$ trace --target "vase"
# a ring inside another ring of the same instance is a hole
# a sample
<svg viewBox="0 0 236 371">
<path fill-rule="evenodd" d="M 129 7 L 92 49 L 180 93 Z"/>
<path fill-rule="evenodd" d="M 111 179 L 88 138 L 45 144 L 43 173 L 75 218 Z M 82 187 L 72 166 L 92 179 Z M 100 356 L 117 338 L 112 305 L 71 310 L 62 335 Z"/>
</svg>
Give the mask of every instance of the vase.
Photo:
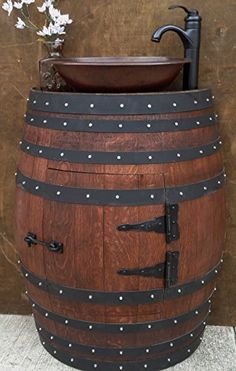
<svg viewBox="0 0 236 371">
<path fill-rule="evenodd" d="M 55 60 L 63 57 L 63 50 L 64 42 L 52 41 L 45 41 L 41 43 L 47 52 L 47 56 L 39 61 L 40 88 L 41 90 L 50 91 L 66 91 L 66 83 L 56 70 L 53 64 Z"/>
</svg>

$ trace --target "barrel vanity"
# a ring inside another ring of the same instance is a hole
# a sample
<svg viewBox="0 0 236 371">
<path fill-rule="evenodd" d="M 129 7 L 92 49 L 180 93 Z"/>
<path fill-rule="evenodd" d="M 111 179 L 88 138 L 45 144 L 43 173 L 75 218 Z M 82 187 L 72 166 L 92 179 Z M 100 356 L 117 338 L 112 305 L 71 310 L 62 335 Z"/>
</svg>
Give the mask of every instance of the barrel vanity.
<svg viewBox="0 0 236 371">
<path fill-rule="evenodd" d="M 103 93 L 90 92 L 51 92 L 32 89 L 29 96 L 23 140 L 20 143 L 21 153 L 16 176 L 17 189 L 16 210 L 16 242 L 19 254 L 19 262 L 32 308 L 41 343 L 51 355 L 67 365 L 82 370 L 122 371 L 160 370 L 174 365 L 190 356 L 200 344 L 211 308 L 211 300 L 222 262 L 222 253 L 225 234 L 225 209 L 224 190 L 225 176 L 221 154 L 221 143 L 212 93 L 210 89 L 189 89 L 171 92 Z"/>
</svg>

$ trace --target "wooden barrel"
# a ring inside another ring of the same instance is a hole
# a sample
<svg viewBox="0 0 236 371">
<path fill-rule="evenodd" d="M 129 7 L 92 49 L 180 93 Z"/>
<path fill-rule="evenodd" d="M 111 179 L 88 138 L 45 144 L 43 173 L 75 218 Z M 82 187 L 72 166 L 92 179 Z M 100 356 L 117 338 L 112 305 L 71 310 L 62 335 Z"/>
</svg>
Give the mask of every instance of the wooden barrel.
<svg viewBox="0 0 236 371">
<path fill-rule="evenodd" d="M 64 363 L 82 370 L 159 370 L 180 362 L 192 354 L 201 342 L 215 285 L 215 279 L 220 269 L 225 231 L 224 173 L 220 151 L 221 143 L 217 128 L 217 116 L 214 112 L 211 90 L 201 90 L 182 92 L 139 94 L 101 94 L 51 93 L 32 90 L 29 98 L 24 137 L 21 143 L 21 155 L 17 172 L 16 239 L 21 265 L 41 342 L 48 352 Z"/>
</svg>

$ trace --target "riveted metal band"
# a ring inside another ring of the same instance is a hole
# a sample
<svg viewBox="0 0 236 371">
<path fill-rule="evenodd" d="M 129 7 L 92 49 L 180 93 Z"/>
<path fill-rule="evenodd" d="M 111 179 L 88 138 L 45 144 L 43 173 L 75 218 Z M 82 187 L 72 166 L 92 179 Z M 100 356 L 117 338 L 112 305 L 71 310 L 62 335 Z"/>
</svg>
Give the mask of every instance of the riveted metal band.
<svg viewBox="0 0 236 371">
<path fill-rule="evenodd" d="M 91 331 L 100 331 L 110 333 L 130 333 L 140 331 L 148 331 L 157 330 L 169 327 L 180 325 L 191 319 L 198 317 L 202 319 L 209 313 L 210 309 L 211 302 L 210 297 L 208 300 L 193 310 L 178 316 L 167 319 L 155 321 L 130 323 L 115 323 L 93 322 L 74 319 L 62 316 L 62 315 L 52 312 L 30 299 L 31 304 L 35 313 L 39 313 L 46 318 L 76 329 L 86 330 Z"/>
<path fill-rule="evenodd" d="M 194 129 L 201 128 L 217 124 L 217 116 L 213 112 L 210 114 L 200 115 L 196 117 L 172 119 L 163 119 L 159 120 L 151 118 L 146 120 L 132 120 L 127 118 L 116 120 L 98 118 L 91 115 L 88 119 L 84 119 L 67 114 L 67 115 L 60 116 L 56 114 L 50 115 L 43 112 L 39 114 L 35 111 L 29 112 L 28 111 L 25 116 L 25 120 L 29 125 L 46 128 L 54 130 L 80 132 L 126 133 L 142 133 L 165 132 L 174 132 Z"/>
<path fill-rule="evenodd" d="M 197 348 L 200 344 L 202 338 L 200 334 L 194 341 L 180 349 L 174 352 L 169 352 L 164 356 L 152 359 L 146 359 L 142 361 L 138 361 L 134 362 L 132 361 L 122 362 L 106 361 L 96 360 L 96 358 L 90 358 L 88 359 L 80 357 L 77 357 L 69 353 L 65 352 L 49 343 L 44 341 L 41 341 L 45 349 L 54 357 L 60 361 L 68 365 L 81 370 L 91 371 L 97 369 L 95 370 L 110 371 L 135 371 L 144 370 L 155 371 L 164 369 L 174 365 L 182 361 L 190 356 Z"/>
<path fill-rule="evenodd" d="M 28 109 L 37 111 L 61 113 L 70 113 L 85 114 L 100 115 L 104 114 L 109 115 L 115 115 L 122 114 L 131 115 L 156 114 L 176 112 L 183 112 L 206 109 L 212 107 L 213 101 L 211 91 L 207 89 L 205 90 L 199 90 L 179 92 L 158 93 L 120 94 L 95 94 L 73 93 L 61 93 L 44 92 L 37 90 L 31 90 L 28 105 Z"/>
<path fill-rule="evenodd" d="M 224 171 L 215 177 L 202 181 L 198 183 L 168 188 L 149 189 L 119 190 L 90 189 L 67 187 L 54 184 L 45 183 L 25 176 L 18 170 L 16 177 L 17 184 L 25 191 L 48 200 L 78 204 L 103 205 L 124 206 L 139 205 L 150 205 L 166 203 L 178 203 L 183 201 L 196 199 L 208 194 L 221 188 L 224 183 Z"/>
<path fill-rule="evenodd" d="M 180 337 L 176 338 L 172 338 L 167 342 L 156 344 L 152 344 L 145 347 L 127 348 L 104 348 L 96 346 L 90 345 L 86 345 L 68 340 L 60 337 L 54 334 L 49 332 L 36 320 L 36 325 L 41 341 L 47 342 L 62 346 L 74 352 L 81 352 L 90 354 L 97 356 L 119 356 L 121 360 L 125 357 L 129 356 L 132 357 L 138 356 L 142 356 L 146 357 L 151 355 L 155 352 L 161 352 L 168 351 L 172 348 L 183 345 L 190 339 L 192 340 L 197 337 L 202 335 L 206 325 L 206 321 L 208 316 L 208 313 L 202 322 L 196 326 L 193 330 Z"/>
<path fill-rule="evenodd" d="M 146 164 L 165 163 L 169 163 L 193 160 L 211 155 L 218 151 L 222 142 L 218 137 L 216 141 L 201 146 L 189 148 L 182 148 L 175 150 L 171 150 L 152 152 L 102 152 L 80 151 L 36 145 L 25 140 L 21 141 L 21 148 L 24 152 L 33 156 L 51 160 L 75 163 L 110 164 L 120 165 L 127 164 Z"/>
<path fill-rule="evenodd" d="M 218 264 L 205 275 L 195 280 L 169 288 L 144 291 L 107 292 L 101 291 L 88 290 L 59 285 L 58 284 L 39 277 L 32 273 L 25 267 L 21 264 L 21 271 L 25 278 L 32 284 L 42 290 L 54 295 L 60 296 L 63 298 L 79 302 L 88 302 L 96 304 L 109 305 L 134 305 L 158 302 L 162 302 L 162 301 L 191 294 L 199 290 L 203 287 L 212 282 L 219 272 L 221 264 L 221 262 Z"/>
</svg>

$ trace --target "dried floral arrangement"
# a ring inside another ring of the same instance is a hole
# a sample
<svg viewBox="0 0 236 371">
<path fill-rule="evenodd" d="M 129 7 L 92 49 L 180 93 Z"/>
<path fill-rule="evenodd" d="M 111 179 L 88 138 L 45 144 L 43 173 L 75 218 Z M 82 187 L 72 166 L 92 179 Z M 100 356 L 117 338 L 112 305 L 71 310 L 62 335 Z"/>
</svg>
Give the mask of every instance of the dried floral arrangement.
<svg viewBox="0 0 236 371">
<path fill-rule="evenodd" d="M 35 5 L 36 0 L 5 0 L 2 5 L 2 9 L 7 12 L 9 16 L 14 12 L 16 12 L 18 17 L 15 26 L 18 29 L 28 29 L 36 33 L 37 36 L 39 36 L 38 40 L 44 42 L 53 42 L 59 45 L 64 43 L 64 37 L 62 36 L 66 34 L 66 27 L 73 22 L 70 18 L 69 14 L 62 14 L 58 7 L 59 0 L 44 0 L 40 6 Z M 42 25 L 37 24 L 32 18 L 30 8 L 33 4 L 36 10 L 44 16 Z"/>
</svg>

